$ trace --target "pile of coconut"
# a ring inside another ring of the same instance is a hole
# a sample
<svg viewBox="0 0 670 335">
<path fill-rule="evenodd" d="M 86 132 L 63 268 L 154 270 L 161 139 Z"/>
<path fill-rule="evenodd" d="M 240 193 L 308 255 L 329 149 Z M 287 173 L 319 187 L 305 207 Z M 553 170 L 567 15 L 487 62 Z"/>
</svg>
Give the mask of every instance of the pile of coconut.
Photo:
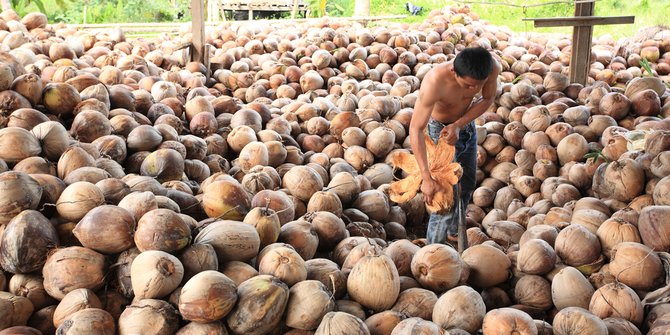
<svg viewBox="0 0 670 335">
<path fill-rule="evenodd" d="M 422 24 L 364 27 L 355 22 L 322 20 L 305 23 L 252 24 L 226 23 L 208 33 L 211 66 L 185 61 L 183 45 L 191 39 L 187 30 L 176 37 L 127 40 L 121 30 L 97 34 L 48 23 L 45 15 L 33 12 L 21 18 L 13 11 L 0 12 L 0 334 L 347 334 L 665 334 L 670 328 L 670 123 L 665 118 L 670 115 L 670 31 L 660 30 L 643 41 L 616 41 L 602 36 L 594 45 L 588 86 L 568 82 L 569 37 L 522 36 L 486 23 L 465 7 L 435 11 Z M 407 175 L 388 164 L 396 154 L 409 151 L 408 128 L 422 79 L 431 68 L 452 59 L 464 46 L 488 47 L 503 67 L 495 104 L 476 121 L 478 138 L 477 187 L 467 209 L 469 246 L 462 254 L 445 244 L 426 245 L 422 228 L 428 215 L 421 193 L 404 204 L 389 200 L 389 183 Z"/>
</svg>

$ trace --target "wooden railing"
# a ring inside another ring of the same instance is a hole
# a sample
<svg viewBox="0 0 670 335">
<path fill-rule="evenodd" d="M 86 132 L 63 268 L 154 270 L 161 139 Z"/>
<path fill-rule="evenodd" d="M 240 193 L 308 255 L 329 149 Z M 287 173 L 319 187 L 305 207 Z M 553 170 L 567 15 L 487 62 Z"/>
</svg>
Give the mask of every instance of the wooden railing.
<svg viewBox="0 0 670 335">
<path fill-rule="evenodd" d="M 69 27 L 79 29 L 94 31 L 102 31 L 117 28 L 121 28 L 127 36 L 147 36 L 165 33 L 173 35 L 178 33 L 183 24 L 190 24 L 190 22 L 178 22 L 176 23 L 141 23 L 79 24 L 70 24 Z M 215 27 L 227 22 L 228 24 L 233 22 L 240 23 L 266 23 L 281 24 L 291 22 L 306 22 L 322 20 L 324 18 L 309 18 L 305 19 L 289 19 L 267 20 L 250 20 L 236 21 L 214 22 L 205 21 L 204 24 L 207 27 Z M 370 22 L 403 19 L 407 15 L 389 15 L 385 16 L 363 17 L 329 17 L 328 20 L 333 21 L 345 20 L 350 21 L 356 21 L 366 25 Z"/>
</svg>

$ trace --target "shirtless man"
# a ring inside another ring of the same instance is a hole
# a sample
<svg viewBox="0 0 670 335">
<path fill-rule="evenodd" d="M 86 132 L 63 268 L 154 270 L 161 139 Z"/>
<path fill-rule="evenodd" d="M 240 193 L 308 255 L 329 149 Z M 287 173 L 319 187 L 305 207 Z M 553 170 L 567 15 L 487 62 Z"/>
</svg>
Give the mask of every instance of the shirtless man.
<svg viewBox="0 0 670 335">
<path fill-rule="evenodd" d="M 486 49 L 478 47 L 462 49 L 453 61 L 436 66 L 423 79 L 411 121 L 409 131 L 411 147 L 416 158 L 422 175 L 421 191 L 426 202 L 430 203 L 434 194 L 439 191 L 441 187 L 431 175 L 428 166 L 424 134 L 426 130 L 433 141 L 444 140 L 455 146 L 455 160 L 459 162 L 464 170 L 460 181 L 461 198 L 464 208 L 469 203 L 476 184 L 476 169 L 477 143 L 474 120 L 481 115 L 493 104 L 498 84 L 497 78 L 501 70 L 500 66 Z M 457 221 L 452 219 L 453 210 L 445 215 L 434 213 L 430 216 L 427 233 L 428 243 L 444 243 L 446 239 L 453 242 L 457 241 L 458 228 Z M 481 97 L 475 100 L 474 96 L 481 92 Z"/>
</svg>

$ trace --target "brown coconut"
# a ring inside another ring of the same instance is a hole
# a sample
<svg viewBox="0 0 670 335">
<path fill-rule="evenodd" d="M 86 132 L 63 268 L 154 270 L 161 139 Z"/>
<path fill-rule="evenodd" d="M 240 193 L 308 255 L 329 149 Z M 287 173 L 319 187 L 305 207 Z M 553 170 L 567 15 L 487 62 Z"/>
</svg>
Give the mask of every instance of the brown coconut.
<svg viewBox="0 0 670 335">
<path fill-rule="evenodd" d="M 174 256 L 162 251 L 156 250 L 149 250 L 140 253 L 132 262 L 130 272 L 133 291 L 137 299 L 148 299 L 161 298 L 170 294 L 179 284 L 183 280 L 184 268 L 180 261 Z"/>
<path fill-rule="evenodd" d="M 667 252 L 670 248 L 670 237 L 668 237 L 670 233 L 670 206 L 647 206 L 640 211 L 638 226 L 643 243 L 649 247 L 655 250 Z"/>
<path fill-rule="evenodd" d="M 470 270 L 469 283 L 475 287 L 482 288 L 486 288 L 498 285 L 508 280 L 511 263 L 509 259 L 505 253 L 494 247 L 487 245 L 476 245 L 465 250 L 462 255 L 462 260 L 467 265 Z"/>
<path fill-rule="evenodd" d="M 161 250 L 170 253 L 181 250 L 189 245 L 191 241 L 191 230 L 187 223 L 174 211 L 168 209 L 158 208 L 150 211 L 144 214 L 137 222 L 137 229 L 134 236 L 134 242 L 140 251 L 153 250 Z"/>
<path fill-rule="evenodd" d="M 397 299 L 400 289 L 399 276 L 395 265 L 391 259 L 384 254 L 373 253 L 363 257 L 358 261 L 349 274 L 347 281 L 347 290 L 349 295 L 353 300 L 370 309 L 377 311 L 390 309 Z M 372 292 L 387 292 L 383 295 L 379 295 Z"/>
<path fill-rule="evenodd" d="M 533 320 L 528 314 L 520 310 L 512 308 L 500 308 L 489 311 L 485 316 L 483 320 L 482 329 L 484 335 L 505 334 L 534 335 L 538 334 L 537 329 Z"/>
<path fill-rule="evenodd" d="M 32 210 L 25 210 L 14 217 L 4 228 L 4 232 L 1 237 L 0 242 L 0 266 L 7 271 L 14 273 L 28 273 L 38 270 L 45 264 L 49 251 L 57 246 L 59 242 L 59 238 L 56 231 L 53 226 L 46 217 L 39 212 Z"/>
<path fill-rule="evenodd" d="M 114 335 L 116 332 L 116 328 L 114 320 L 111 314 L 104 310 L 96 308 L 87 308 L 77 312 L 68 317 L 57 329 L 56 334 L 91 334 Z"/>
<path fill-rule="evenodd" d="M 51 296 L 57 299 L 61 299 L 69 292 L 79 288 L 84 288 L 95 290 L 102 287 L 107 270 L 107 263 L 104 256 L 90 249 L 76 246 L 56 250 L 48 257 L 42 271 L 44 279 L 44 288 Z"/>
<path fill-rule="evenodd" d="M 127 334 L 149 332 L 152 334 L 163 335 L 174 334 L 177 330 L 179 326 L 179 315 L 176 309 L 166 301 L 154 299 L 141 299 L 126 307 L 119 318 L 118 322 L 119 334 Z"/>
<path fill-rule="evenodd" d="M 622 283 L 634 289 L 649 291 L 656 289 L 661 285 L 664 277 L 664 271 L 663 266 L 659 257 L 652 249 L 642 244 L 634 242 L 621 242 L 612 248 L 609 266 L 609 271 Z"/>
<path fill-rule="evenodd" d="M 246 223 L 233 221 L 220 220 L 209 223 L 200 230 L 194 239 L 192 243 L 206 243 L 212 245 L 217 253 L 217 257 L 220 263 L 231 261 L 248 261 L 255 257 L 258 253 L 260 245 L 260 239 L 258 233 L 254 227 Z"/>
<path fill-rule="evenodd" d="M 591 312 L 602 319 L 609 317 L 619 317 L 629 321 L 637 325 L 641 325 L 644 317 L 643 307 L 637 294 L 632 289 L 625 285 L 620 283 L 612 283 L 603 286 L 596 290 L 590 302 L 589 309 Z"/>
<path fill-rule="evenodd" d="M 54 326 L 58 327 L 69 317 L 76 312 L 88 308 L 102 308 L 102 304 L 100 300 L 92 290 L 81 288 L 72 291 L 65 295 L 65 296 L 58 304 L 54 312 L 53 319 Z"/>
<path fill-rule="evenodd" d="M 330 293 L 324 284 L 316 280 L 305 280 L 294 285 L 289 291 L 289 298 L 287 306 L 286 321 L 286 325 L 292 328 L 306 330 L 315 330 L 321 322 L 326 313 L 334 311 L 335 303 Z"/>
<path fill-rule="evenodd" d="M 370 335 L 370 332 L 366 324 L 359 318 L 353 315 L 343 312 L 329 312 L 324 317 L 321 323 L 315 332 L 315 335 Z"/>
<path fill-rule="evenodd" d="M 182 317 L 187 320 L 197 322 L 212 322 L 220 319 L 224 317 L 231 311 L 237 300 L 237 292 L 235 283 L 229 278 L 223 274 L 217 271 L 208 270 L 199 273 L 194 276 L 185 283 L 181 290 L 179 297 L 179 311 Z"/>
<path fill-rule="evenodd" d="M 434 307 L 432 317 L 433 322 L 445 329 L 449 329 L 456 328 L 464 330 L 470 333 L 474 333 L 482 327 L 482 323 L 486 313 L 486 307 L 482 299 L 481 295 L 469 286 L 459 286 L 448 291 L 439 298 Z"/>
<path fill-rule="evenodd" d="M 424 287 L 436 292 L 443 292 L 456 286 L 461 281 L 464 274 L 467 273 L 467 266 L 454 249 L 445 245 L 434 244 L 423 247 L 415 253 L 411 265 L 412 273 L 415 279 Z"/>
<path fill-rule="evenodd" d="M 135 220 L 131 213 L 125 209 L 116 206 L 106 205 L 91 209 L 77 224 L 73 232 L 83 246 L 105 254 L 115 254 L 133 247 L 133 238 L 135 231 Z"/>
<path fill-rule="evenodd" d="M 277 327 L 286 308 L 289 298 L 289 290 L 287 286 L 278 279 L 268 275 L 260 275 L 249 279 L 238 286 L 237 290 L 238 298 L 238 302 L 229 315 L 227 319 L 228 328 L 234 333 L 241 334 L 254 334 L 259 335 L 264 334 Z"/>
</svg>

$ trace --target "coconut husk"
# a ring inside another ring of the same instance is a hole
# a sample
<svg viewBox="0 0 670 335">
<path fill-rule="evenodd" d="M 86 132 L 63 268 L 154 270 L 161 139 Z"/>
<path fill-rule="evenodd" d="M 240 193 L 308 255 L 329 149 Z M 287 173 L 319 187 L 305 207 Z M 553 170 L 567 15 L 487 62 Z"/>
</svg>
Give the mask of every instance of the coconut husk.
<svg viewBox="0 0 670 335">
<path fill-rule="evenodd" d="M 429 136 L 425 135 L 427 158 L 431 175 L 438 183 L 442 189 L 434 195 L 431 203 L 427 204 L 428 209 L 432 212 L 444 212 L 450 209 L 454 202 L 453 185 L 457 184 L 463 172 L 460 164 L 453 162 L 456 148 L 445 141 L 440 141 L 436 144 Z M 405 171 L 409 175 L 401 180 L 391 183 L 390 188 L 390 196 L 391 200 L 400 203 L 406 202 L 412 199 L 420 189 L 422 182 L 422 177 L 415 156 L 406 152 L 399 152 L 391 158 L 391 163 L 395 168 L 399 168 Z"/>
</svg>

